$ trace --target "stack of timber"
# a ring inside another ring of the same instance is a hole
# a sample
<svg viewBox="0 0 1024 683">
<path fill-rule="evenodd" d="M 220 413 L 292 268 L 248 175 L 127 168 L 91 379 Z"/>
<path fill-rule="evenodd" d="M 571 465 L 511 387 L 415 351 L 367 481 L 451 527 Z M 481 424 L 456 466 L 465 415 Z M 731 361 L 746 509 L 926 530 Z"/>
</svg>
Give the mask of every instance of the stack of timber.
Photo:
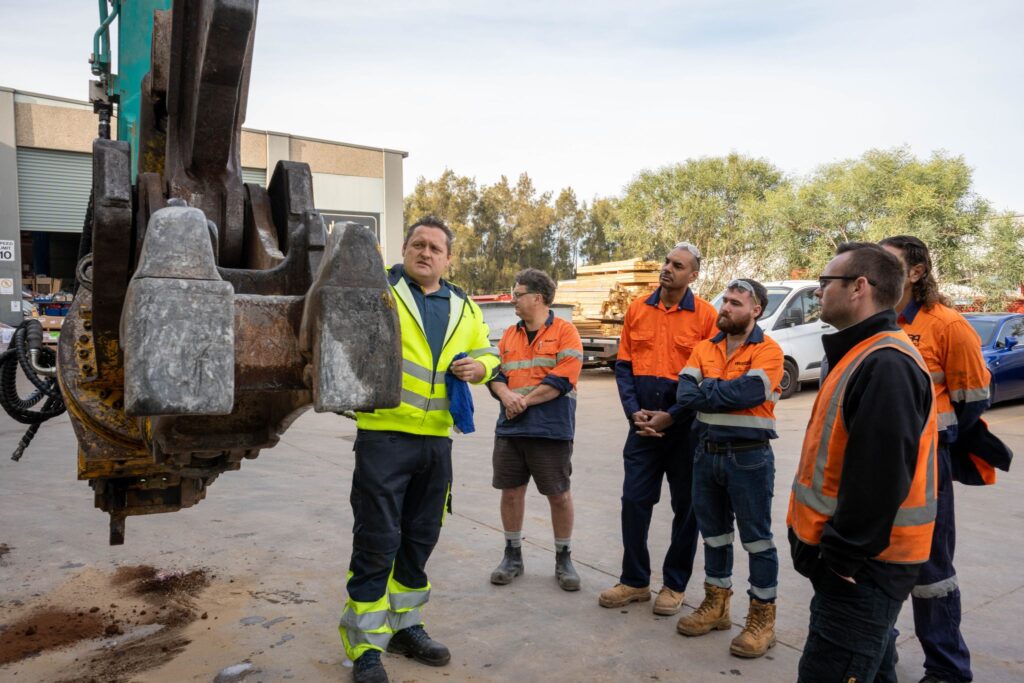
<svg viewBox="0 0 1024 683">
<path fill-rule="evenodd" d="M 573 322 L 581 336 L 618 336 L 621 331 L 621 322 L 630 303 L 639 296 L 646 295 L 658 286 L 661 264 L 655 261 L 645 261 L 638 258 L 579 267 L 575 280 L 559 281 L 555 302 L 573 305 Z"/>
</svg>

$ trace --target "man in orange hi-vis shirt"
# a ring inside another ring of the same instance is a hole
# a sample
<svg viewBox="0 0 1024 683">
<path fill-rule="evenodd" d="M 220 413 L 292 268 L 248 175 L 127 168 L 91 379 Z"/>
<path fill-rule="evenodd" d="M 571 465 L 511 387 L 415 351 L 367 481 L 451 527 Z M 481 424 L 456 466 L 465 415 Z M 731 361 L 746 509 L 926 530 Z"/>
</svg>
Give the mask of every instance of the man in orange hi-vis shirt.
<svg viewBox="0 0 1024 683">
<path fill-rule="evenodd" d="M 652 610 L 662 616 L 679 612 L 691 573 L 697 545 L 697 528 L 691 504 L 693 446 L 689 438 L 694 412 L 676 404 L 677 377 L 697 343 L 716 334 L 717 311 L 708 302 L 696 296 L 689 287 L 699 274 L 701 255 L 696 246 L 682 241 L 669 252 L 661 271 L 659 288 L 649 296 L 634 300 L 625 315 L 615 370 L 620 401 L 630 426 L 623 451 L 624 473 L 621 515 L 623 550 L 622 572 L 616 585 L 600 594 L 598 604 L 609 609 L 649 600 L 651 571 L 647 541 L 653 508 L 660 498 L 663 479 L 668 481 L 673 513 L 671 540 L 662 565 L 663 584 Z"/>
<path fill-rule="evenodd" d="M 696 411 L 697 446 L 694 455 L 693 506 L 705 549 L 705 599 L 696 610 L 678 621 L 677 630 L 687 636 L 700 636 L 715 630 L 731 630 L 730 608 L 735 520 L 743 547 L 749 555 L 750 604 L 744 629 L 730 644 L 730 653 L 745 658 L 761 657 L 775 644 L 775 607 L 778 576 L 778 559 L 771 529 L 771 507 L 775 468 L 770 440 L 776 438 L 774 404 L 780 399 L 784 357 L 781 347 L 758 327 L 756 322 L 769 303 L 767 289 L 752 278 L 729 281 L 723 296 L 717 325 L 721 333 L 698 344 L 679 376 L 677 402 Z"/>
<path fill-rule="evenodd" d="M 500 372 L 487 384 L 493 395 L 501 401 L 495 432 L 493 456 L 493 486 L 501 491 L 500 509 L 505 539 L 505 552 L 502 560 L 489 579 L 494 585 L 510 584 L 524 569 L 521 547 L 527 485 L 532 476 L 540 493 L 548 497 L 554 535 L 556 580 L 564 591 L 578 591 L 580 579 L 571 561 L 571 540 L 574 518 L 570 481 L 575 424 L 576 386 L 582 366 L 582 344 L 576 327 L 569 321 L 556 317 L 551 309 L 556 289 L 554 281 L 544 272 L 529 268 L 517 273 L 512 293 L 519 322 L 507 328 L 498 344 L 501 360 Z"/>
<path fill-rule="evenodd" d="M 902 298 L 896 306 L 898 324 L 915 345 L 927 364 L 935 391 L 939 428 L 937 513 L 930 557 L 923 567 L 911 594 L 916 634 L 925 654 L 923 683 L 965 683 L 973 680 L 969 651 L 961 633 L 961 595 L 953 561 L 955 546 L 954 480 L 970 484 L 995 483 L 994 466 L 1006 469 L 1009 463 L 1008 448 L 989 433 L 980 418 L 990 401 L 990 374 L 982 356 L 980 338 L 964 317 L 949 306 L 938 290 L 927 245 L 914 236 L 896 236 L 884 239 L 879 243 L 898 258 L 905 268 L 906 278 Z M 955 445 L 975 441 L 979 433 L 983 433 L 985 447 L 977 450 L 976 458 L 950 456 Z"/>
</svg>

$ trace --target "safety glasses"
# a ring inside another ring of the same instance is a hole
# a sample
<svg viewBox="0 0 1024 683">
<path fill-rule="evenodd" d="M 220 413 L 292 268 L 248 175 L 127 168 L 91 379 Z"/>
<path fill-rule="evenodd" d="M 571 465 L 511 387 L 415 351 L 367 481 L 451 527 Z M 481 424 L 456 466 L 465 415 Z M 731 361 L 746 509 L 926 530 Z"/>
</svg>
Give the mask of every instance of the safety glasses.
<svg viewBox="0 0 1024 683">
<path fill-rule="evenodd" d="M 686 241 L 682 241 L 674 244 L 674 249 L 682 249 L 687 251 L 697 259 L 698 263 L 703 258 L 700 249 L 695 245 Z"/>
<path fill-rule="evenodd" d="M 824 290 L 829 283 L 829 282 L 837 280 L 844 281 L 855 281 L 861 277 L 865 277 L 865 280 L 872 286 L 876 286 L 876 282 L 873 280 L 864 276 L 834 275 L 836 276 L 819 276 L 818 280 L 819 288 Z"/>
<path fill-rule="evenodd" d="M 750 283 L 740 279 L 734 279 L 727 284 L 727 289 L 741 289 L 746 291 L 753 296 L 756 296 L 755 290 Z"/>
</svg>

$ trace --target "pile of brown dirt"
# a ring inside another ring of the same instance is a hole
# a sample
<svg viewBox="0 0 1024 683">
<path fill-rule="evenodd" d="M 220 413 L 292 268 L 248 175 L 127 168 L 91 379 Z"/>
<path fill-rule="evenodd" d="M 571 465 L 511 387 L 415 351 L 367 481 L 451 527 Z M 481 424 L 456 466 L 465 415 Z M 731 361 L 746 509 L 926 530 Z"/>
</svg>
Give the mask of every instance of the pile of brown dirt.
<svg viewBox="0 0 1024 683">
<path fill-rule="evenodd" d="M 80 610 L 74 612 L 55 608 L 43 608 L 32 612 L 9 624 L 0 633 L 0 665 L 10 663 L 48 650 L 60 648 L 82 640 L 97 638 L 103 635 L 107 625 L 99 614 Z"/>
<path fill-rule="evenodd" d="M 210 578 L 205 570 L 199 569 L 187 572 L 155 572 L 150 576 L 138 579 L 132 586 L 133 593 L 140 596 L 155 595 L 166 597 L 172 597 L 185 595 L 193 597 L 197 595 L 210 584 Z"/>
<path fill-rule="evenodd" d="M 0 630 L 0 665 L 13 663 L 28 657 L 63 648 L 91 639 L 107 638 L 103 648 L 86 655 L 64 674 L 66 681 L 94 681 L 106 683 L 122 683 L 130 680 L 137 674 L 163 665 L 182 652 L 190 642 L 183 634 L 184 629 L 200 617 L 196 599 L 211 582 L 207 570 L 162 570 L 146 565 L 118 567 L 110 576 L 90 569 L 82 572 L 34 605 L 27 605 L 22 613 Z"/>
</svg>

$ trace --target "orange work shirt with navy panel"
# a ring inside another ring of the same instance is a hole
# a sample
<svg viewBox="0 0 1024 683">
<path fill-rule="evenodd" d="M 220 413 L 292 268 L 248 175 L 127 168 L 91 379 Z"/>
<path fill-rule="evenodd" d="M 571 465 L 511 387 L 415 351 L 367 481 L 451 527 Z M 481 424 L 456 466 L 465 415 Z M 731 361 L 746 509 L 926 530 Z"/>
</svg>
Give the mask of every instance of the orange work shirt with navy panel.
<svg viewBox="0 0 1024 683">
<path fill-rule="evenodd" d="M 925 309 L 912 301 L 900 314 L 897 321 L 902 330 L 907 334 L 923 358 L 931 376 L 935 393 L 940 442 L 954 443 L 959 435 L 971 429 L 989 405 L 991 376 L 982 355 L 980 337 L 960 313 L 939 303 Z"/>
<path fill-rule="evenodd" d="M 697 345 L 679 376 L 677 400 L 682 407 L 696 410 L 702 438 L 717 443 L 748 441 L 764 441 L 777 438 L 774 408 L 781 395 L 781 382 L 783 375 L 784 355 L 780 346 L 755 325 L 746 342 L 728 356 L 727 335 L 723 332 Z"/>
<path fill-rule="evenodd" d="M 498 345 L 501 361 L 499 372 L 492 381 L 505 382 L 512 391 L 525 395 L 541 385 L 547 385 L 559 390 L 560 396 L 532 406 L 510 421 L 503 410 L 499 410 L 495 434 L 504 437 L 528 437 L 573 440 L 575 428 L 576 388 L 582 367 L 583 349 L 578 330 L 569 322 L 555 316 L 552 310 L 531 343 L 523 320 L 507 328 Z"/>
<path fill-rule="evenodd" d="M 717 313 L 712 305 L 689 290 L 677 306 L 668 307 L 662 302 L 660 287 L 650 295 L 634 300 L 625 314 L 615 370 L 620 399 L 627 419 L 640 409 L 666 411 L 677 421 L 686 410 L 676 403 L 678 375 L 698 343 L 713 336 L 717 330 Z"/>
</svg>

